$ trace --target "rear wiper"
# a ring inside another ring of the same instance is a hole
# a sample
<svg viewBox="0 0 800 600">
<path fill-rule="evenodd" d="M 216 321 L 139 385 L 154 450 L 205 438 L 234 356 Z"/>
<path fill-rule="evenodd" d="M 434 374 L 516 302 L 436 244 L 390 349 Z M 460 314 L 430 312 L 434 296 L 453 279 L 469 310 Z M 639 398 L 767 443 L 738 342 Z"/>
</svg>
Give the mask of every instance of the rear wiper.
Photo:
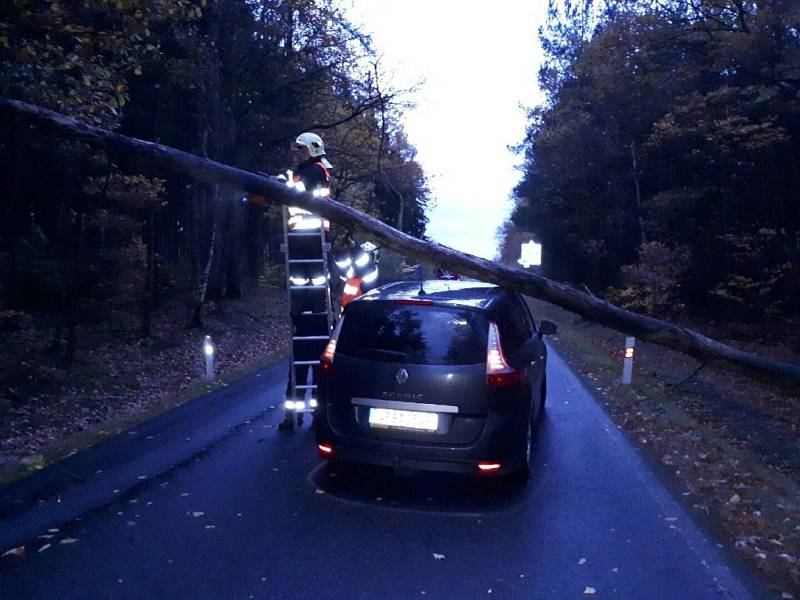
<svg viewBox="0 0 800 600">
<path fill-rule="evenodd" d="M 407 353 L 398 351 L 393 351 L 380 348 L 365 347 L 361 349 L 364 351 L 377 352 L 390 355 L 402 357 L 404 358 L 407 357 Z"/>
</svg>

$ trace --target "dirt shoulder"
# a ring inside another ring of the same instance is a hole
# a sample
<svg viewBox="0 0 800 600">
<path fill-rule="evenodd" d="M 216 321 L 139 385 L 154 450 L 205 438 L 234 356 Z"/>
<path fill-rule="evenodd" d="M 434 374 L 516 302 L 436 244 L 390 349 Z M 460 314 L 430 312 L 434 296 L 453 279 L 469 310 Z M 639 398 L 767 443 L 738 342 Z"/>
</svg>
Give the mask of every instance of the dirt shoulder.
<svg viewBox="0 0 800 600">
<path fill-rule="evenodd" d="M 800 598 L 800 396 L 726 372 L 702 366 L 692 358 L 661 347 L 637 341 L 632 386 L 620 384 L 625 334 L 600 326 L 553 305 L 531 299 L 531 307 L 537 319 L 549 319 L 559 326 L 559 334 L 550 340 L 612 418 L 704 525 L 712 527 L 733 551 L 740 553 L 765 579 L 770 589 L 783 599 Z M 729 332 L 709 324 L 701 329 L 737 346 L 800 363 L 800 357 L 778 345 L 755 344 L 747 340 L 733 339 Z"/>
<path fill-rule="evenodd" d="M 79 343 L 75 361 L 67 369 L 50 347 L 52 335 L 48 330 L 30 327 L 6 333 L 0 353 L 0 483 L 6 483 L 118 433 L 237 378 L 263 367 L 287 354 L 289 337 L 288 310 L 284 292 L 275 288 L 259 287 L 248 291 L 243 299 L 228 302 L 222 307 L 210 307 L 202 328 L 188 329 L 186 308 L 179 303 L 161 308 L 153 320 L 153 336 L 143 341 L 136 333 L 136 323 L 126 321 L 125 314 L 96 325 L 78 327 Z M 211 335 L 215 345 L 215 381 L 204 381 L 205 365 L 202 344 L 205 335 Z"/>
</svg>

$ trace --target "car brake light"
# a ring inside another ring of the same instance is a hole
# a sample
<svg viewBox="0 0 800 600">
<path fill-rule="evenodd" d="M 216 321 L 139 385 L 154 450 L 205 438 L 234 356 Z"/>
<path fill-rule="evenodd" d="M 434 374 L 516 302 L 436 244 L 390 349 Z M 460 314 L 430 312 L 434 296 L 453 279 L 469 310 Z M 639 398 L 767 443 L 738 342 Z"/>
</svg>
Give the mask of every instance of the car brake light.
<svg viewBox="0 0 800 600">
<path fill-rule="evenodd" d="M 489 324 L 487 349 L 486 370 L 486 378 L 488 386 L 494 388 L 506 387 L 515 384 L 521 380 L 522 372 L 511 368 L 504 357 L 498 328 L 496 323 L 492 321 Z"/>
<path fill-rule="evenodd" d="M 330 338 L 320 358 L 320 369 L 324 372 L 328 372 L 332 370 L 332 364 L 334 359 L 338 337 L 344 320 L 344 315 L 338 321 Z"/>
<path fill-rule="evenodd" d="M 333 449 L 331 445 L 325 444 L 318 444 L 318 449 L 321 455 L 325 455 L 326 456 L 333 454 Z"/>
<path fill-rule="evenodd" d="M 478 463 L 478 469 L 482 472 L 490 472 L 499 470 L 502 464 L 498 463 L 486 462 L 482 461 Z"/>
</svg>

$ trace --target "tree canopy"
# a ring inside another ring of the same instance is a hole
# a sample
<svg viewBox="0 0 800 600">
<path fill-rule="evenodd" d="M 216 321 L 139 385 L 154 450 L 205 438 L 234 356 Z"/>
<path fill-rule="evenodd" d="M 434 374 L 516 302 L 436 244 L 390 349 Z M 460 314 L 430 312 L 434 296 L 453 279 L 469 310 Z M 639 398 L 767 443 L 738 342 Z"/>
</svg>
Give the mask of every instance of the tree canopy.
<svg viewBox="0 0 800 600">
<path fill-rule="evenodd" d="M 0 5 L 0 95 L 56 110 L 90 124 L 161 143 L 253 171 L 276 174 L 292 167 L 287 152 L 297 134 L 310 129 L 322 135 L 332 164 L 336 197 L 416 236 L 424 236 L 429 192 L 425 177 L 402 130 L 403 90 L 385 89 L 371 39 L 351 24 L 332 0 L 11 0 Z M 161 302 L 183 297 L 195 324 L 201 321 L 203 303 L 240 296 L 243 277 L 269 279 L 283 259 L 279 251 L 280 209 L 258 209 L 243 203 L 241 190 L 174 177 L 159 180 L 154 165 L 118 160 L 78 142 L 40 137 L 18 124 L 0 121 L 0 188 L 9 191 L 0 205 L 0 313 L 36 313 L 52 324 L 54 348 L 65 342 L 68 357 L 74 352 L 74 330 L 82 321 L 124 315 L 139 315 L 143 333 L 149 334 L 151 313 Z"/>
<path fill-rule="evenodd" d="M 526 161 L 509 227 L 533 233 L 543 244 L 545 274 L 582 285 L 647 314 L 670 314 L 684 308 L 694 313 L 757 321 L 768 316 L 797 314 L 800 304 L 800 221 L 798 153 L 800 145 L 800 5 L 790 0 L 753 1 L 731 0 L 627 0 L 623 2 L 551 2 L 548 26 L 540 32 L 546 58 L 539 77 L 548 98 L 545 104 L 530 111 L 528 133 L 522 148 Z"/>
</svg>

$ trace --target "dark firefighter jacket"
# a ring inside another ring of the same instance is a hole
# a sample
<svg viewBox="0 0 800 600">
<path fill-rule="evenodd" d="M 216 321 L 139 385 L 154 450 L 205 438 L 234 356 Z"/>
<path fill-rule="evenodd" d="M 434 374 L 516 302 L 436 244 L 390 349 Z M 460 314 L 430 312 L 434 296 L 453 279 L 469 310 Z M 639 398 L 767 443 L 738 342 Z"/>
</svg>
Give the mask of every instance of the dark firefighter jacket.
<svg viewBox="0 0 800 600">
<path fill-rule="evenodd" d="M 297 165 L 294 171 L 294 178 L 295 182 L 300 181 L 304 184 L 306 191 L 312 191 L 320 187 L 329 187 L 330 183 L 330 172 L 323 163 L 323 156 L 311 157 Z"/>
</svg>

